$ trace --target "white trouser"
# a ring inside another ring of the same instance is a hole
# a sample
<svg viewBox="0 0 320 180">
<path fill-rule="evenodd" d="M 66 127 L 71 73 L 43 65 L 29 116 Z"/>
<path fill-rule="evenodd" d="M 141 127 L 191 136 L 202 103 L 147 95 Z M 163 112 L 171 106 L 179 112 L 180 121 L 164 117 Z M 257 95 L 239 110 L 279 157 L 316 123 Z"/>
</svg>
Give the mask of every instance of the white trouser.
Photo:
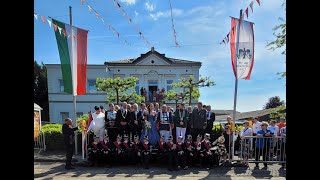
<svg viewBox="0 0 320 180">
<path fill-rule="evenodd" d="M 94 131 L 94 135 L 98 136 L 100 141 L 103 141 L 104 139 L 105 128 L 101 128 L 101 129 Z"/>
<path fill-rule="evenodd" d="M 160 130 L 160 136 L 164 136 L 165 140 L 165 142 L 168 142 L 168 138 L 170 134 L 170 131 L 164 130 Z"/>
<path fill-rule="evenodd" d="M 185 138 L 186 128 L 176 127 L 176 143 L 178 141 L 178 137 L 181 135 L 183 139 L 182 140 L 183 143 L 185 140 Z"/>
</svg>

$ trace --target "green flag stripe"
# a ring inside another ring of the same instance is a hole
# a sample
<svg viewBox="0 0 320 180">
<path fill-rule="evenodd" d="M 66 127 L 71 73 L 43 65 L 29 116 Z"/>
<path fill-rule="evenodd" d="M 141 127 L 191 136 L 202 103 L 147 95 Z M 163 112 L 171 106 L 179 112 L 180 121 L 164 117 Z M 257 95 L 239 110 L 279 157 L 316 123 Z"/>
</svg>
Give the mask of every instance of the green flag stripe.
<svg viewBox="0 0 320 180">
<path fill-rule="evenodd" d="M 68 38 L 63 35 L 63 30 L 65 30 L 65 24 L 59 21 L 52 19 L 53 23 L 57 25 L 58 27 L 62 28 L 61 33 L 61 35 L 58 28 L 57 29 L 55 32 L 59 53 L 61 64 L 62 73 L 64 85 L 64 92 L 72 94 L 72 75 L 70 61 L 69 51 L 68 46 L 67 39 Z"/>
</svg>

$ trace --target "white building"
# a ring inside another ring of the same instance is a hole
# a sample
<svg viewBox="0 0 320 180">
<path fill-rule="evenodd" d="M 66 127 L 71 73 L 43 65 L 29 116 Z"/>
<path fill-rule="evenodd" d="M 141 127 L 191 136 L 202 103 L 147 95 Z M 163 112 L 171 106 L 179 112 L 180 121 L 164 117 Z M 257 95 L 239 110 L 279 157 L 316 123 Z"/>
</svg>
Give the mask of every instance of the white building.
<svg viewBox="0 0 320 180">
<path fill-rule="evenodd" d="M 163 88 L 167 91 L 172 89 L 171 84 L 178 82 L 180 78 L 188 78 L 190 75 L 195 77 L 196 80 L 199 80 L 199 70 L 201 66 L 201 62 L 192 61 L 172 58 L 167 57 L 151 48 L 151 50 L 137 58 L 104 62 L 104 65 L 87 65 L 87 94 L 85 95 L 77 96 L 77 115 L 81 115 L 87 113 L 90 109 L 92 112 L 94 105 L 102 105 L 107 108 L 106 102 L 107 94 L 97 91 L 95 87 L 94 87 L 97 77 L 107 78 L 108 77 L 118 77 L 125 78 L 123 77 L 133 76 L 138 78 L 136 86 L 136 91 L 139 95 L 141 87 L 146 88 L 148 93 Z M 63 87 L 62 74 L 60 64 L 46 64 L 47 68 L 49 105 L 49 110 L 50 122 L 63 123 L 64 118 L 67 116 L 74 119 L 73 110 L 73 99 L 72 95 L 63 92 Z"/>
</svg>

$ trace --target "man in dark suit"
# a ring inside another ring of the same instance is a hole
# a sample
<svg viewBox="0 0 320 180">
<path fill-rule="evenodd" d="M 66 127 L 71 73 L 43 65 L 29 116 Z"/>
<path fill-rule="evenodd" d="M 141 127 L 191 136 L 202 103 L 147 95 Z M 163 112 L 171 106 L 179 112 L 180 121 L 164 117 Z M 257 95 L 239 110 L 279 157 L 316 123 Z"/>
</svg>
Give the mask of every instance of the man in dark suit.
<svg viewBox="0 0 320 180">
<path fill-rule="evenodd" d="M 140 139 L 142 127 L 142 112 L 138 110 L 138 106 L 135 102 L 132 107 L 133 110 L 134 111 L 130 112 L 130 127 L 132 135 L 131 139 L 133 140 L 131 140 L 133 143 L 134 139 L 132 138 L 136 135 L 138 135 Z"/>
<path fill-rule="evenodd" d="M 194 139 L 195 142 L 196 138 L 199 134 L 202 135 L 204 134 L 204 130 L 206 129 L 206 109 L 203 108 L 202 103 L 203 102 L 198 102 L 197 106 L 198 108 L 193 110 L 191 118 L 191 130 L 192 136 Z"/>
<path fill-rule="evenodd" d="M 211 107 L 209 104 L 207 107 L 206 105 L 207 114 L 206 118 L 207 122 L 206 129 L 205 128 L 205 133 L 211 134 L 210 135 L 210 140 L 213 141 L 213 124 L 215 120 L 215 113 L 211 111 Z"/>
<path fill-rule="evenodd" d="M 116 115 L 116 124 L 118 125 L 119 131 L 119 133 L 122 137 L 125 134 L 130 134 L 129 129 L 130 131 L 130 125 L 129 127 L 130 119 L 130 113 L 127 109 L 127 102 L 123 102 L 122 107 L 123 108 L 119 109 Z"/>
<path fill-rule="evenodd" d="M 73 154 L 74 142 L 74 131 L 78 130 L 78 127 L 73 128 L 72 125 L 72 120 L 70 118 L 66 118 L 65 120 L 65 124 L 63 124 L 62 128 L 62 132 L 64 136 L 65 145 L 66 147 L 66 164 L 65 169 L 74 169 L 74 168 L 71 163 L 72 158 Z"/>
</svg>

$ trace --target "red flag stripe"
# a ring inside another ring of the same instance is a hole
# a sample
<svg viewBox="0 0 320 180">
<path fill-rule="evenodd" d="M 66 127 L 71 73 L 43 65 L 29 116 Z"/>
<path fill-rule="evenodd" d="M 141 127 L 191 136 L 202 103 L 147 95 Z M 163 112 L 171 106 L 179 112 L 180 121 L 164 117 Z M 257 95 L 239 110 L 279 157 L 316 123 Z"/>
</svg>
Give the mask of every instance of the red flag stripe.
<svg viewBox="0 0 320 180">
<path fill-rule="evenodd" d="M 260 0 L 256 0 L 259 5 L 260 7 Z"/>
<path fill-rule="evenodd" d="M 248 20 L 248 6 L 245 11 L 247 18 Z"/>
</svg>

